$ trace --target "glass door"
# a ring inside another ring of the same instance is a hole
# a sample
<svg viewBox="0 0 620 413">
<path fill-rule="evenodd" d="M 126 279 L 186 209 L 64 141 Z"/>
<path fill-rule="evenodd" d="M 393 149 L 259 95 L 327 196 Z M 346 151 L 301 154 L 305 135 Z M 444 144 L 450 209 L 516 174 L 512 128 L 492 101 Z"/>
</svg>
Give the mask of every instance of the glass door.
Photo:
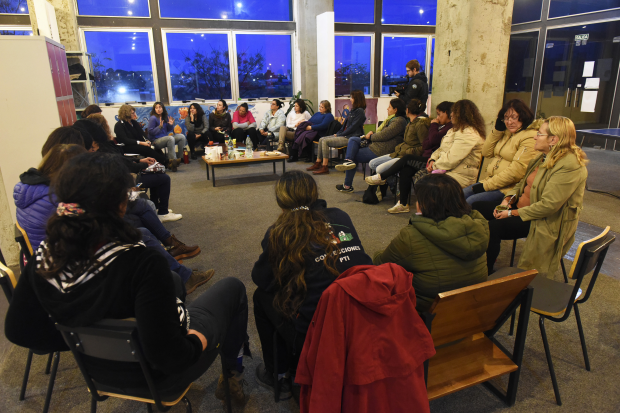
<svg viewBox="0 0 620 413">
<path fill-rule="evenodd" d="M 539 116 L 547 117 L 557 115 L 570 117 L 578 129 L 607 128 L 609 123 L 618 73 L 618 64 L 620 56 L 620 21 L 581 25 L 548 30 L 544 56 L 537 112 Z"/>
</svg>

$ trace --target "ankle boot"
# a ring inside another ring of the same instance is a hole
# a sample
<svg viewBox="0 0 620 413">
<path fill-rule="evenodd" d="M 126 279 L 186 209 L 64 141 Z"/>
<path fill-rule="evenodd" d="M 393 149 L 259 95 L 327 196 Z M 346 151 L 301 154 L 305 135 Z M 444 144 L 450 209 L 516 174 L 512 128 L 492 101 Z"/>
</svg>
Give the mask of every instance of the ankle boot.
<svg viewBox="0 0 620 413">
<path fill-rule="evenodd" d="M 317 161 L 311 166 L 305 169 L 308 171 L 311 171 L 316 170 L 321 168 L 322 164 L 322 162 L 321 161 Z"/>
<path fill-rule="evenodd" d="M 290 155 L 288 160 L 286 161 L 289 162 L 297 162 L 298 160 L 298 154 L 296 150 L 294 153 Z"/>
<path fill-rule="evenodd" d="M 162 242 L 165 247 L 170 247 L 169 252 L 177 261 L 184 258 L 188 259 L 197 256 L 201 251 L 198 246 L 190 246 L 186 245 L 175 237 L 176 236 L 172 235 L 170 237 Z"/>
<path fill-rule="evenodd" d="M 320 169 L 314 171 L 313 174 L 317 175 L 322 174 L 329 174 L 329 170 L 328 165 L 322 165 Z"/>
</svg>

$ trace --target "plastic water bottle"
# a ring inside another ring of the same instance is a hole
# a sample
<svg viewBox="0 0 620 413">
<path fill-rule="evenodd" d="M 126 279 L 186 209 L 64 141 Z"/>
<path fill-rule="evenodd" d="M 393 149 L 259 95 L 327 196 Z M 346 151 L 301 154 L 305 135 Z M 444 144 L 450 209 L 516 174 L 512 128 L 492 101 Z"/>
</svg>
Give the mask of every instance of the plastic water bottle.
<svg viewBox="0 0 620 413">
<path fill-rule="evenodd" d="M 252 158 L 253 156 L 253 144 L 248 134 L 247 137 L 245 144 L 246 144 L 245 155 L 246 159 Z"/>
<path fill-rule="evenodd" d="M 232 152 L 233 150 L 233 142 L 231 137 L 226 133 L 225 136 L 226 143 L 228 152 Z"/>
</svg>

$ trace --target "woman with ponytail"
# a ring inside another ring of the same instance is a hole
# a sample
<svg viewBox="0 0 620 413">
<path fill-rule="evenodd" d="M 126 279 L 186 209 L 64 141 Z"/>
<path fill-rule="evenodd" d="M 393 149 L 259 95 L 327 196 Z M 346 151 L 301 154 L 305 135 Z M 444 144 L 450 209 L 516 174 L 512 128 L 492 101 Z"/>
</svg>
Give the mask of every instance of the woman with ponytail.
<svg viewBox="0 0 620 413">
<path fill-rule="evenodd" d="M 277 364 L 282 398 L 291 398 L 291 384 L 288 378 L 289 370 L 294 372 L 304 343 L 306 332 L 322 293 L 342 272 L 356 265 L 371 265 L 372 261 L 363 248 L 349 216 L 338 208 L 327 208 L 326 202 L 318 197 L 318 188 L 312 176 L 300 171 L 284 173 L 276 185 L 276 201 L 282 212 L 276 221 L 267 231 L 261 244 L 263 251 L 252 271 L 252 279 L 258 288 L 253 296 L 255 320 L 262 346 L 264 364 L 259 365 L 256 371 L 257 380 L 260 385 L 273 391 L 274 385 L 273 335 L 277 329 L 279 342 Z"/>
<path fill-rule="evenodd" d="M 154 249 L 146 248 L 142 242 L 140 232 L 123 219 L 127 207 L 129 190 L 134 184 L 129 171 L 116 155 L 102 153 L 85 154 L 75 157 L 65 164 L 53 182 L 53 189 L 59 204 L 47 227 L 47 237 L 29 261 L 16 287 L 6 319 L 5 332 L 8 339 L 18 345 L 44 351 L 62 340 L 53 323 L 76 327 L 88 326 L 106 318 L 118 319 L 135 318 L 146 359 L 153 368 L 160 393 L 176 391 L 200 377 L 221 352 L 225 369 L 234 398 L 243 398 L 242 377 L 243 365 L 238 353 L 246 346 L 248 309 L 245 288 L 242 282 L 233 278 L 222 279 L 185 307 L 183 294 L 178 294 L 180 279 L 171 272 L 164 257 Z M 88 357 L 85 362 L 92 378 L 101 384 L 122 388 L 146 387 L 143 373 L 134 364 Z M 216 398 L 225 398 L 222 375 L 216 391 Z"/>
<path fill-rule="evenodd" d="M 500 252 L 501 240 L 510 240 L 527 237 L 518 267 L 524 269 L 535 269 L 544 274 L 553 275 L 560 266 L 560 261 L 570 248 L 574 240 L 580 213 L 583 208 L 583 198 L 587 176 L 587 157 L 580 147 L 576 145 L 576 131 L 573 122 L 566 117 L 552 116 L 543 122 L 535 136 L 534 150 L 540 153 L 528 164 L 525 175 L 517 185 L 505 194 L 501 209 L 496 209 L 497 202 L 476 202 L 471 206 L 482 213 L 489 222 L 490 238 L 487 254 L 487 262 L 489 275 L 493 272 L 493 266 Z"/>
</svg>

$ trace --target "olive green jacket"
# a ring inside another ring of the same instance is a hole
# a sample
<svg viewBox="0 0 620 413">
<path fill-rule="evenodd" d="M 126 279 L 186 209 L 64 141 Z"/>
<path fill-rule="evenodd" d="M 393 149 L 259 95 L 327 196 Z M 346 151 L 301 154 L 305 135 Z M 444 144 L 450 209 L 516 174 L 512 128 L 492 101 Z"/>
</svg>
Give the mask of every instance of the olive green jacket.
<svg viewBox="0 0 620 413">
<path fill-rule="evenodd" d="M 472 212 L 460 218 L 450 217 L 440 222 L 415 214 L 410 218 L 409 225 L 403 228 L 384 251 L 376 253 L 373 259 L 375 265 L 391 262 L 400 265 L 414 275 L 412 282 L 417 298 L 417 311 L 423 311 L 429 308 L 436 296 L 440 293 L 486 281 L 488 275 L 486 259 L 486 251 L 489 240 L 489 229 L 487 220 L 477 211 Z"/>
<path fill-rule="evenodd" d="M 513 188 L 523 177 L 526 171 L 527 166 L 536 153 L 534 149 L 534 138 L 543 120 L 539 119 L 531 123 L 526 129 L 518 131 L 513 135 L 509 130 L 501 131 L 493 130 L 487 137 L 482 149 L 482 155 L 489 160 L 487 170 L 487 177 L 479 182 L 483 183 L 485 191 L 490 191 L 499 190 L 505 194 Z"/>
<path fill-rule="evenodd" d="M 413 121 L 408 123 L 405 130 L 403 143 L 397 145 L 394 152 L 390 154 L 390 157 L 395 158 L 399 158 L 405 155 L 414 155 L 419 156 L 423 153 L 422 143 L 427 139 L 430 122 L 430 118 L 417 116 Z"/>
<path fill-rule="evenodd" d="M 574 240 L 580 213 L 583 208 L 583 199 L 587 176 L 587 168 L 579 164 L 577 157 L 574 153 L 569 153 L 556 162 L 553 168 L 548 169 L 542 165 L 544 159 L 541 154 L 531 161 L 523 178 L 506 196 L 516 195 L 517 199 L 521 196 L 526 185 L 527 177 L 538 167 L 538 171 L 533 181 L 530 193 L 530 206 L 519 208 L 519 215 L 523 221 L 531 221 L 530 229 L 518 266 L 523 269 L 537 269 L 539 273 L 553 275 L 559 267 L 561 258 L 568 252 Z"/>
</svg>

